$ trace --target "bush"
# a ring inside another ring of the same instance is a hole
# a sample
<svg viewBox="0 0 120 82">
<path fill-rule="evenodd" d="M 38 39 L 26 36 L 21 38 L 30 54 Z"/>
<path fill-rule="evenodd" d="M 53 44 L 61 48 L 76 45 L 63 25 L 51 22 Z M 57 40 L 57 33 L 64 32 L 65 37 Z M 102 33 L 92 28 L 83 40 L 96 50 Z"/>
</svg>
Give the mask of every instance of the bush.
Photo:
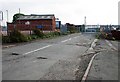
<svg viewBox="0 0 120 82">
<path fill-rule="evenodd" d="M 27 36 L 27 40 L 30 41 L 32 40 L 32 37 L 31 36 Z"/>
<path fill-rule="evenodd" d="M 11 42 L 9 37 L 7 36 L 2 36 L 2 43 L 10 43 Z"/>
<path fill-rule="evenodd" d="M 10 32 L 10 36 L 9 37 L 11 42 L 27 42 L 28 41 L 28 37 L 24 35 L 17 30 L 16 29 Z"/>
<path fill-rule="evenodd" d="M 76 33 L 78 32 L 74 30 L 70 30 L 71 35 L 72 33 Z"/>
<path fill-rule="evenodd" d="M 60 33 L 60 32 L 55 31 L 57 32 L 52 32 L 44 34 L 44 37 L 42 38 L 48 38 L 58 36 L 62 35 Z"/>
<path fill-rule="evenodd" d="M 43 32 L 42 32 L 38 29 L 34 29 L 33 31 L 35 35 L 37 35 L 39 37 L 43 38 L 44 34 Z"/>
<path fill-rule="evenodd" d="M 33 39 L 37 39 L 39 37 L 36 35 L 31 35 L 32 40 Z"/>
<path fill-rule="evenodd" d="M 54 35 L 60 35 L 60 32 L 54 31 L 56 32 L 53 32 Z"/>
<path fill-rule="evenodd" d="M 51 33 L 46 33 L 43 38 L 49 38 L 53 36 L 53 34 Z"/>
<path fill-rule="evenodd" d="M 68 35 L 68 33 L 62 33 L 62 35 Z"/>
</svg>

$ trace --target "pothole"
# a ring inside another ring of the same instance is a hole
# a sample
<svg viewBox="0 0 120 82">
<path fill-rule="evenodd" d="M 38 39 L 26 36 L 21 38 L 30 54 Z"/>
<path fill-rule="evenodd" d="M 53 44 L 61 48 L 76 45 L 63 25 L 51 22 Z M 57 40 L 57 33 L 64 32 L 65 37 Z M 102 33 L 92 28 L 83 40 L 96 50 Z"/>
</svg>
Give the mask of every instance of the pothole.
<svg viewBox="0 0 120 82">
<path fill-rule="evenodd" d="M 37 57 L 37 59 L 47 59 L 49 58 L 43 57 Z"/>
<path fill-rule="evenodd" d="M 20 55 L 20 54 L 16 52 L 12 52 L 11 55 Z"/>
</svg>

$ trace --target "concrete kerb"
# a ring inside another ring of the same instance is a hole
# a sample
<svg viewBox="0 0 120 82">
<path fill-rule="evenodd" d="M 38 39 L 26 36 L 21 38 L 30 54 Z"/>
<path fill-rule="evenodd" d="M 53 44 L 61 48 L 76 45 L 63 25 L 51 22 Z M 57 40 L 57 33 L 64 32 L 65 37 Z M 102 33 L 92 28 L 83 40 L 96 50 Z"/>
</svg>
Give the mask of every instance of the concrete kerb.
<svg viewBox="0 0 120 82">
<path fill-rule="evenodd" d="M 92 43 L 90 49 L 89 47 L 88 52 L 90 50 L 94 50 L 92 49 L 96 46 L 96 42 L 99 40 L 97 39 L 95 39 Z"/>
<path fill-rule="evenodd" d="M 98 53 L 97 53 L 95 54 L 94 54 L 90 61 L 86 70 L 82 78 L 81 82 L 85 82 L 85 80 L 86 80 L 91 67 L 94 59 L 95 57 Z M 89 53 L 94 53 L 94 52 L 93 48 L 96 46 L 96 41 L 97 43 L 98 39 L 95 39 L 92 43 L 90 48 L 88 50 Z"/>
</svg>

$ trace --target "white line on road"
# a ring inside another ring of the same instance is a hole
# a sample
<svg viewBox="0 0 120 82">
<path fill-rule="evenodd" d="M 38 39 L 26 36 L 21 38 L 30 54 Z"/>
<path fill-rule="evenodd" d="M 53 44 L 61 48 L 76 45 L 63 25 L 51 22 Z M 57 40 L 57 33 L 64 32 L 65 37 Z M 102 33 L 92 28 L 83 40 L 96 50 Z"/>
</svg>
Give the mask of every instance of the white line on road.
<svg viewBox="0 0 120 82">
<path fill-rule="evenodd" d="M 24 55 L 25 55 L 38 51 L 49 47 L 53 45 L 48 45 L 46 46 L 45 46 L 41 48 L 28 52 L 23 54 Z"/>
<path fill-rule="evenodd" d="M 115 48 L 108 40 L 104 40 L 108 43 L 108 45 L 114 49 L 115 50 L 117 50 L 117 48 Z"/>
<path fill-rule="evenodd" d="M 61 41 L 63 43 L 68 41 L 72 39 L 70 37 L 69 39 Z"/>
</svg>

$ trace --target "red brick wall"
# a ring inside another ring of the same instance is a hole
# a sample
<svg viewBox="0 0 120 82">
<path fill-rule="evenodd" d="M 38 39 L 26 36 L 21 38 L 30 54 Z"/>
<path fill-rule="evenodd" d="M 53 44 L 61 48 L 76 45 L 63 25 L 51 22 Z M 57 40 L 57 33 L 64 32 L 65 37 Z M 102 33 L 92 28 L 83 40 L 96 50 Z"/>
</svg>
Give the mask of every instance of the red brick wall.
<svg viewBox="0 0 120 82">
<path fill-rule="evenodd" d="M 49 31 L 54 31 L 56 26 L 55 19 L 55 18 L 51 20 L 49 19 L 48 21 L 48 19 L 34 20 L 22 20 L 18 21 L 20 20 L 16 21 L 16 23 L 15 24 L 11 23 L 7 23 L 8 29 L 9 30 L 13 30 L 14 28 L 14 27 L 19 30 L 23 31 L 26 30 L 30 30 L 30 28 L 33 29 L 37 27 L 38 25 L 42 25 L 44 27 L 40 30 Z M 24 24 L 28 21 L 30 22 L 30 25 L 28 25 Z"/>
<path fill-rule="evenodd" d="M 55 31 L 56 27 L 55 16 L 52 20 L 52 26 L 53 26 L 52 30 Z"/>
</svg>

